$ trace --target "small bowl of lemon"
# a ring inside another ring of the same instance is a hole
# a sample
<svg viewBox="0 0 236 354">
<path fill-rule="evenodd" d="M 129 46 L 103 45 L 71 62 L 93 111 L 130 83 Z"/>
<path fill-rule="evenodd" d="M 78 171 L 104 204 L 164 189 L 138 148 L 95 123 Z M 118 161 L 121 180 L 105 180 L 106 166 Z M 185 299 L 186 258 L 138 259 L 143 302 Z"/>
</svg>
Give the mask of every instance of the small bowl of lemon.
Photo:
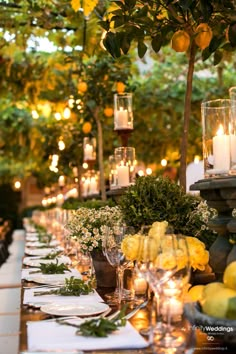
<svg viewBox="0 0 236 354">
<path fill-rule="evenodd" d="M 220 339 L 224 342 L 232 345 L 236 345 L 236 260 L 227 266 L 224 272 L 222 282 L 214 282 L 204 285 L 196 285 L 190 288 L 187 295 L 187 302 L 184 309 L 186 317 L 192 325 L 211 336 Z"/>
</svg>

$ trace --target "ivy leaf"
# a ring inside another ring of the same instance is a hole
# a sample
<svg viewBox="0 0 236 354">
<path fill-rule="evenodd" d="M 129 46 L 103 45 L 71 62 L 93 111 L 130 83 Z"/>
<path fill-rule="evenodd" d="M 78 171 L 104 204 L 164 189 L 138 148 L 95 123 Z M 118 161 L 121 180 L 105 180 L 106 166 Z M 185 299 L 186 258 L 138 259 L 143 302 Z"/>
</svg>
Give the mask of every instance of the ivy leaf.
<svg viewBox="0 0 236 354">
<path fill-rule="evenodd" d="M 141 58 L 143 58 L 147 50 L 147 46 L 145 45 L 143 41 L 139 41 L 138 44 L 138 56 Z"/>
</svg>

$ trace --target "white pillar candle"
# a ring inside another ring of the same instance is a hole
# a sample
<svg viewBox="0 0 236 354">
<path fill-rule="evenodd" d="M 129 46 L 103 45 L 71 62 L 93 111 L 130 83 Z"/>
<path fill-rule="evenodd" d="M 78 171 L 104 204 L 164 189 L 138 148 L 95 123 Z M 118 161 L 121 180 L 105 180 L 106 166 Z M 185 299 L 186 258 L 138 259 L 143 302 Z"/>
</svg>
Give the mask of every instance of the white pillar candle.
<svg viewBox="0 0 236 354">
<path fill-rule="evenodd" d="M 128 112 L 127 110 L 120 107 L 120 108 L 117 112 L 116 110 L 115 119 L 115 128 L 118 129 L 125 129 L 129 128 L 128 119 Z"/>
<path fill-rule="evenodd" d="M 90 180 L 89 190 L 89 194 L 91 195 L 93 194 L 97 194 L 98 190 L 97 192 L 97 182 L 95 178 L 93 176 Z"/>
<path fill-rule="evenodd" d="M 117 167 L 117 176 L 118 186 L 125 186 L 129 185 L 129 167 L 123 164 Z"/>
<path fill-rule="evenodd" d="M 170 316 L 172 317 L 177 316 L 181 316 L 183 313 L 183 303 L 180 301 L 174 298 L 170 298 L 168 299 L 163 301 L 161 308 L 161 314 L 165 316 L 168 315 L 168 311 L 170 311 Z"/>
<path fill-rule="evenodd" d="M 145 294 L 145 293 L 147 289 L 147 284 L 146 280 L 140 277 L 136 277 L 138 278 L 134 278 L 133 289 L 134 287 L 135 294 Z"/>
<path fill-rule="evenodd" d="M 219 129 L 216 136 L 213 137 L 213 145 L 214 165 L 214 169 L 217 170 L 224 171 L 228 171 L 230 167 L 230 139 L 229 135 L 224 134 L 222 125 L 220 125 Z"/>
<path fill-rule="evenodd" d="M 89 144 L 86 144 L 84 148 L 84 160 L 92 160 L 93 158 L 93 146 Z"/>
<path fill-rule="evenodd" d="M 230 137 L 230 148 L 231 156 L 231 160 L 235 165 L 236 161 L 236 135 L 231 134 Z"/>
</svg>

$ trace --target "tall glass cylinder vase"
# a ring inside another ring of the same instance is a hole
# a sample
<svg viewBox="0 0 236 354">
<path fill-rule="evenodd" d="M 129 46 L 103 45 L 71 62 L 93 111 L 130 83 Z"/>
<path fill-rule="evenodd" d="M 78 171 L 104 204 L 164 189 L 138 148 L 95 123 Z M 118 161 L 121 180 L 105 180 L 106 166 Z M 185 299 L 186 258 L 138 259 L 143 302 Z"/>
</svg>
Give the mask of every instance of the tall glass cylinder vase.
<svg viewBox="0 0 236 354">
<path fill-rule="evenodd" d="M 117 182 L 117 187 L 125 187 L 131 185 L 135 180 L 135 166 L 136 162 L 135 157 L 135 149 L 132 147 L 120 147 L 115 149 L 115 154 Z"/>
<path fill-rule="evenodd" d="M 133 128 L 133 121 L 132 100 L 132 94 L 130 93 L 125 93 L 121 94 L 115 94 L 114 97 L 114 130 L 132 130 Z"/>
<path fill-rule="evenodd" d="M 93 138 L 85 137 L 83 141 L 83 147 L 84 157 L 84 161 L 87 162 L 95 161 L 96 159 L 96 138 Z"/>
<path fill-rule="evenodd" d="M 203 135 L 203 148 L 204 170 L 205 178 L 229 176 L 235 170 L 236 174 L 236 139 L 235 118 L 233 114 L 232 103 L 230 99 L 218 99 L 215 100 L 203 102 L 201 106 Z"/>
</svg>

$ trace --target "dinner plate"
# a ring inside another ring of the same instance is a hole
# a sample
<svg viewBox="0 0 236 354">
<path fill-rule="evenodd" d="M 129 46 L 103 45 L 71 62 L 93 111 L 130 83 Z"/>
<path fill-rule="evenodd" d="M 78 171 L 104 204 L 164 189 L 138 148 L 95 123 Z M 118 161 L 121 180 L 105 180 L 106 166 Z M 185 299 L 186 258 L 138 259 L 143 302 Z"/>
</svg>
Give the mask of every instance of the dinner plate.
<svg viewBox="0 0 236 354">
<path fill-rule="evenodd" d="M 83 303 L 85 304 L 65 303 L 50 303 L 42 306 L 41 309 L 42 312 L 52 315 L 63 316 L 90 316 L 95 315 L 106 311 L 109 307 L 110 306 L 104 303 L 95 303 L 91 304 Z"/>
<path fill-rule="evenodd" d="M 41 274 L 43 273 L 29 274 L 29 276 L 25 278 L 28 281 L 37 282 L 35 283 L 50 285 L 64 285 L 65 283 L 65 279 L 73 276 L 76 278 L 82 279 L 80 278 L 82 277 L 78 274 L 76 274 L 76 275 L 71 272 L 67 272 L 63 274 Z"/>
<path fill-rule="evenodd" d="M 55 248 L 45 248 L 35 249 L 25 248 L 25 254 L 33 256 L 45 256 L 52 252 L 62 251 L 65 249 L 62 247 L 57 247 Z"/>
<path fill-rule="evenodd" d="M 38 248 L 46 246 L 46 243 L 40 242 L 36 240 L 34 241 L 32 241 L 26 242 L 26 247 L 33 247 L 37 248 L 38 246 Z M 52 240 L 49 244 L 48 246 L 51 247 L 57 246 L 59 245 L 59 241 L 57 240 Z"/>
<path fill-rule="evenodd" d="M 64 263 L 65 264 L 71 264 L 71 261 L 69 257 L 65 256 L 61 256 L 54 259 L 45 259 L 30 257 L 25 257 L 23 261 L 23 264 L 30 267 L 40 267 L 40 264 L 47 264 L 52 263 L 56 264 L 57 260 L 59 265 L 60 264 Z"/>
<path fill-rule="evenodd" d="M 26 236 L 26 241 L 32 242 L 37 241 L 38 241 L 38 236 L 34 235 L 36 236 L 34 236 L 28 235 L 30 236 Z"/>
</svg>

